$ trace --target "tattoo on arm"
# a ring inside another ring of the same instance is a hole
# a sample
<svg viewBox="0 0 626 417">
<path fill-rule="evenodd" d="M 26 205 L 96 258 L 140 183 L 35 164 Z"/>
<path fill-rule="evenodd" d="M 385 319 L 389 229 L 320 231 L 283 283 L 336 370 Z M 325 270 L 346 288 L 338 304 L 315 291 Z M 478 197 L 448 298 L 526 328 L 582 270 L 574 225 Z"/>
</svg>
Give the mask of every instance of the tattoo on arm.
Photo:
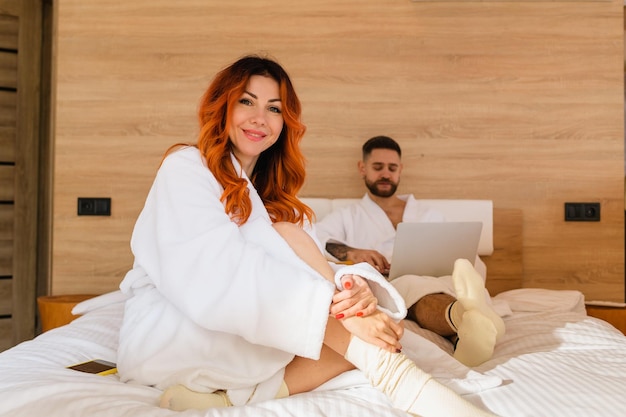
<svg viewBox="0 0 626 417">
<path fill-rule="evenodd" d="M 344 244 L 334 243 L 326 243 L 326 250 L 332 255 L 336 258 L 341 261 L 347 261 L 347 255 L 348 251 L 352 248 Z"/>
</svg>

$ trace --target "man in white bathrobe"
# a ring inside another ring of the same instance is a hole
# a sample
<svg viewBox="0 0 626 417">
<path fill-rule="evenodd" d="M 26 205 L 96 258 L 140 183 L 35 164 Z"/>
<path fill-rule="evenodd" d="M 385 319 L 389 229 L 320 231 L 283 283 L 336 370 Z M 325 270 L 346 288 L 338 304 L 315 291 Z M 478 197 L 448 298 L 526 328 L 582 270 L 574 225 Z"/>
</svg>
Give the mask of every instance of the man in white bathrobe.
<svg viewBox="0 0 626 417">
<path fill-rule="evenodd" d="M 402 169 L 400 145 L 394 140 L 386 136 L 377 136 L 367 141 L 363 146 L 363 158 L 358 164 L 358 168 L 367 188 L 367 192 L 360 202 L 332 212 L 316 224 L 316 232 L 320 241 L 332 259 L 351 263 L 368 262 L 385 275 L 389 271 L 397 224 L 401 222 L 431 222 L 446 221 L 443 215 L 417 200 L 411 195 L 396 195 Z M 409 309 L 408 318 L 425 328 L 456 342 L 455 358 L 469 366 L 479 365 L 491 357 L 496 343 L 504 334 L 504 322 L 492 307 L 488 293 L 484 288 L 487 267 L 477 255 L 472 271 L 462 279 L 453 276 L 437 277 L 406 275 L 391 281 L 404 298 Z M 472 269 L 472 265 L 466 261 L 466 268 Z"/>
</svg>

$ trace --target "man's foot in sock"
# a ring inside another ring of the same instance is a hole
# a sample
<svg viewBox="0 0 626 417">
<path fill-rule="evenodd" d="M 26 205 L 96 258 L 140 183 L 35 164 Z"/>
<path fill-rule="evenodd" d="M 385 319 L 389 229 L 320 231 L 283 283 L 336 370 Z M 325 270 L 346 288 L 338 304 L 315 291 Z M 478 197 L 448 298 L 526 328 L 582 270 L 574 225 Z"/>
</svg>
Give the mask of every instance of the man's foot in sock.
<svg viewBox="0 0 626 417">
<path fill-rule="evenodd" d="M 455 349 L 454 357 L 462 363 L 471 367 L 480 365 L 492 357 L 497 341 L 501 339 L 505 332 L 504 321 L 492 308 L 488 301 L 483 279 L 467 259 L 457 259 L 452 276 L 457 298 L 457 302 L 452 305 L 449 312 L 453 324 L 457 331 L 458 339 Z"/>
<path fill-rule="evenodd" d="M 491 358 L 496 344 L 497 334 L 497 330 L 492 321 L 477 310 L 471 310 L 465 312 L 462 316 L 461 321 L 458 327 L 458 340 L 455 347 L 454 358 L 465 365 L 471 367 L 478 366 Z"/>
<path fill-rule="evenodd" d="M 466 259 L 458 259 L 455 263 L 452 277 L 457 300 L 462 306 L 465 312 L 472 310 L 476 310 L 489 319 L 493 324 L 497 332 L 497 340 L 501 339 L 505 332 L 505 325 L 503 320 L 493 309 L 488 301 L 483 279 L 481 275 L 476 271 L 471 263 Z"/>
</svg>

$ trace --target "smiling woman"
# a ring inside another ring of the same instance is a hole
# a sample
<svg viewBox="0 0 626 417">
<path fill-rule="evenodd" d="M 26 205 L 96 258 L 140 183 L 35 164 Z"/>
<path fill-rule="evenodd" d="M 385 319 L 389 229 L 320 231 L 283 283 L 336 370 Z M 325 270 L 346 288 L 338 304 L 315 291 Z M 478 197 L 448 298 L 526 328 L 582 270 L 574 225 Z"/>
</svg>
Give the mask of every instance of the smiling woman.
<svg viewBox="0 0 626 417">
<path fill-rule="evenodd" d="M 303 184 L 305 175 L 304 156 L 299 146 L 306 129 L 300 120 L 301 104 L 289 77 L 285 70 L 273 60 L 248 55 L 216 75 L 215 79 L 202 98 L 199 112 L 200 132 L 197 148 L 206 159 L 208 167 L 225 189 L 221 199 L 226 204 L 226 211 L 235 218 L 245 221 L 250 214 L 251 207 L 247 199 L 242 199 L 240 193 L 245 192 L 247 182 L 241 179 L 225 156 L 233 153 L 261 196 L 272 219 L 294 221 L 303 224 L 304 217 L 310 217 L 312 212 L 295 197 Z M 262 143 L 276 143 L 276 146 L 250 149 L 246 144 L 262 137 Z M 225 94 L 226 86 L 230 86 L 229 94 Z M 293 206 L 297 209 L 297 214 L 293 214 Z"/>
<path fill-rule="evenodd" d="M 468 402 L 420 369 L 401 352 L 402 320 L 406 314 L 404 300 L 384 277 L 367 264 L 331 268 L 312 229 L 313 211 L 297 198 L 305 173 L 304 160 L 299 145 L 305 129 L 300 120 L 300 103 L 285 71 L 274 61 L 256 56 L 243 57 L 217 74 L 203 97 L 199 111 L 201 128 L 197 144 L 168 149 L 132 234 L 131 247 L 136 260 L 119 287 L 128 295 L 119 340 L 117 363 L 120 381 L 152 386 L 164 390 L 159 405 L 172 410 L 200 409 L 248 404 L 310 391 L 356 366 L 399 409 L 426 417 L 443 413 L 470 417 L 491 415 Z"/>
<path fill-rule="evenodd" d="M 282 117 L 278 83 L 270 77 L 256 75 L 251 77 L 242 98 L 237 102 L 233 109 L 228 132 L 233 145 L 233 152 L 241 164 L 248 177 L 252 175 L 255 164 L 260 154 L 274 144 L 278 139 L 283 127 L 284 122 Z"/>
</svg>

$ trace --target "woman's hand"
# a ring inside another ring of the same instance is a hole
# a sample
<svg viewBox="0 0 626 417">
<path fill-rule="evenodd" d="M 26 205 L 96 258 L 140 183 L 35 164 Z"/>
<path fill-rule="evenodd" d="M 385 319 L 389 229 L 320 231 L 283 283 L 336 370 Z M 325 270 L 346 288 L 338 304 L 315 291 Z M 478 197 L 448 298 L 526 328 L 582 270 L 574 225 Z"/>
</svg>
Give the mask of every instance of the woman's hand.
<svg viewBox="0 0 626 417">
<path fill-rule="evenodd" d="M 352 334 L 369 343 L 391 352 L 400 352 L 402 349 L 400 342 L 404 330 L 402 322 L 398 323 L 394 322 L 388 315 L 376 309 L 375 312 L 365 317 L 353 317 L 338 321 Z"/>
<path fill-rule="evenodd" d="M 377 303 L 377 299 L 374 295 L 365 279 L 357 275 L 348 274 L 341 277 L 342 285 L 344 289 L 334 295 L 332 304 L 330 308 L 330 314 L 340 319 L 356 316 L 366 316 L 371 314 L 376 311 Z"/>
</svg>

